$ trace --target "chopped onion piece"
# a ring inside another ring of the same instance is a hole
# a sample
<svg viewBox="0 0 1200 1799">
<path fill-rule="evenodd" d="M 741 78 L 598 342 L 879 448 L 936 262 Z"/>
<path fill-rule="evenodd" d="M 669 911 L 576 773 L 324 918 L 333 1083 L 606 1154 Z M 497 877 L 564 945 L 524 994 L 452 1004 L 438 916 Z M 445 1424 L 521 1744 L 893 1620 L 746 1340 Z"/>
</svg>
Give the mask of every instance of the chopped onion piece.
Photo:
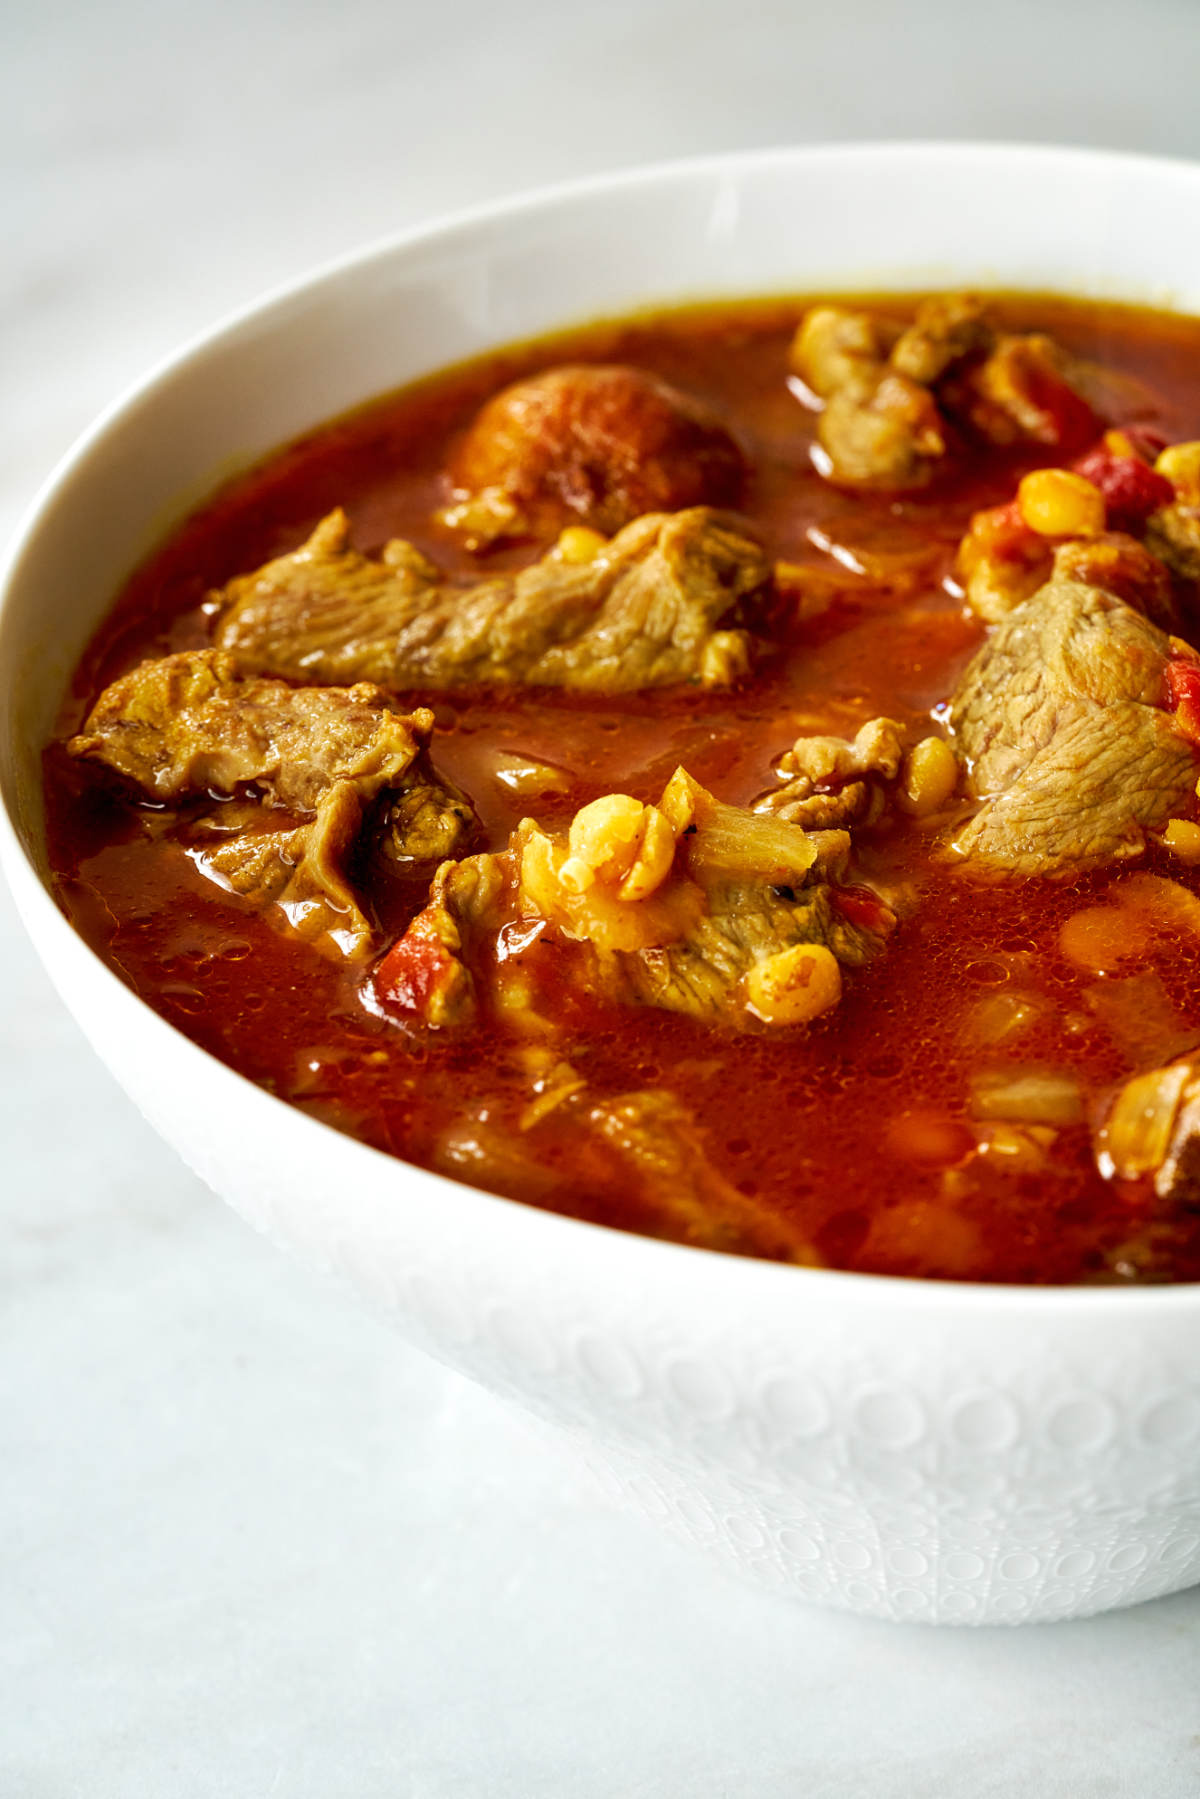
<svg viewBox="0 0 1200 1799">
<path fill-rule="evenodd" d="M 569 779 L 564 770 L 530 757 L 500 750 L 492 758 L 494 778 L 510 791 L 521 797 L 568 791 Z"/>
<path fill-rule="evenodd" d="M 1082 908 L 1065 919 L 1059 931 L 1059 945 L 1062 955 L 1075 966 L 1089 973 L 1108 973 L 1126 963 L 1140 960 L 1148 954 L 1152 944 L 1152 925 L 1148 914 L 1132 907 L 1101 904 Z"/>
<path fill-rule="evenodd" d="M 1029 1069 L 1018 1072 L 1005 1070 L 985 1072 L 977 1076 L 973 1085 L 971 1111 L 979 1118 L 1059 1126 L 1077 1124 L 1084 1117 L 1083 1099 L 1079 1083 L 1071 1074 L 1049 1070 Z"/>
<path fill-rule="evenodd" d="M 1121 906 L 1131 909 L 1150 919 L 1157 929 L 1200 936 L 1200 899 L 1180 883 L 1137 869 L 1122 877 L 1115 890 L 1115 896 Z"/>
<path fill-rule="evenodd" d="M 972 1008 L 968 1018 L 967 1030 L 972 1039 L 981 1044 L 992 1046 L 1013 1040 L 1038 1020 L 1045 1011 L 1044 1003 L 1035 996 L 1015 991 L 997 991 L 988 994 Z"/>
<path fill-rule="evenodd" d="M 1185 1060 L 1133 1078 L 1120 1090 L 1097 1141 L 1097 1162 L 1105 1178 L 1134 1179 L 1156 1173 L 1166 1159 L 1182 1096 L 1193 1069 Z"/>
<path fill-rule="evenodd" d="M 685 841 L 688 870 L 702 885 L 731 879 L 800 884 L 817 857 L 817 845 L 800 825 L 718 801 L 680 768 L 669 782 L 660 804 L 679 838 Z"/>
<path fill-rule="evenodd" d="M 1087 1007 L 1131 1065 L 1165 1062 L 1193 1046 L 1197 1031 L 1173 1005 L 1160 974 L 1151 970 L 1129 977 L 1098 982 L 1085 995 Z"/>
</svg>

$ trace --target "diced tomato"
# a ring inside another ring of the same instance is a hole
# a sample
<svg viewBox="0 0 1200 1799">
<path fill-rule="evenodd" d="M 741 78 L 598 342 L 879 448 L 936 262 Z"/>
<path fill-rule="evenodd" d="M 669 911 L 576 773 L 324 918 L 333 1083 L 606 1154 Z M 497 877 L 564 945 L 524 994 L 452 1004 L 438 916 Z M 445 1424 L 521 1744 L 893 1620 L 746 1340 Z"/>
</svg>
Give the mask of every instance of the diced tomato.
<svg viewBox="0 0 1200 1799">
<path fill-rule="evenodd" d="M 1117 427 L 1105 433 L 1103 442 L 1112 453 L 1119 456 L 1133 454 L 1152 466 L 1159 455 L 1167 446 L 1168 440 L 1162 433 L 1148 426 L 1130 425 Z"/>
<path fill-rule="evenodd" d="M 1165 672 L 1168 707 L 1175 712 L 1178 729 L 1193 743 L 1200 744 L 1200 662 L 1185 657 L 1174 657 L 1167 662 Z"/>
<path fill-rule="evenodd" d="M 1155 511 L 1175 500 L 1172 483 L 1136 456 L 1115 455 L 1106 447 L 1097 447 L 1075 462 L 1073 468 L 1097 487 L 1106 501 L 1108 528 L 1135 532 Z"/>
<path fill-rule="evenodd" d="M 1037 535 L 1024 523 L 1015 499 L 1007 503 L 975 514 L 971 520 L 970 531 L 980 548 L 991 554 L 1016 560 L 1022 555 L 1030 538 Z"/>
<path fill-rule="evenodd" d="M 960 546 L 959 561 L 960 572 L 967 577 L 984 561 L 1009 563 L 1022 567 L 1047 560 L 1045 540 L 1024 523 L 1015 499 L 1005 504 L 978 512 L 972 516 L 968 531 Z"/>
<path fill-rule="evenodd" d="M 381 959 L 374 972 L 373 982 L 378 999 L 385 1008 L 406 1013 L 425 1014 L 434 996 L 453 974 L 456 964 L 436 931 L 422 915 L 418 915 L 405 933 Z"/>
<path fill-rule="evenodd" d="M 1026 403 L 1042 414 L 1040 428 L 1030 433 L 1044 443 L 1071 448 L 1087 443 L 1096 432 L 1098 421 L 1093 407 L 1056 371 L 1034 355 L 1025 359 L 1021 384 Z"/>
<path fill-rule="evenodd" d="M 896 920 L 891 908 L 870 888 L 859 885 L 832 887 L 831 896 L 834 904 L 851 924 L 879 935 L 887 935 L 894 927 Z"/>
</svg>

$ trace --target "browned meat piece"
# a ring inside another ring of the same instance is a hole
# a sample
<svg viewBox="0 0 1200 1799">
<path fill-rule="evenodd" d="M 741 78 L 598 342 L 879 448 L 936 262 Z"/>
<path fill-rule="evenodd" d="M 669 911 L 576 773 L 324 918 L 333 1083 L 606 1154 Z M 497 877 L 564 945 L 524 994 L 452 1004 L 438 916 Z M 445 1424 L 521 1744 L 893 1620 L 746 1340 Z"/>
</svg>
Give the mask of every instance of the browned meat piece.
<svg viewBox="0 0 1200 1799">
<path fill-rule="evenodd" d="M 892 719 L 878 718 L 866 722 L 852 740 L 826 735 L 800 736 L 775 765 L 783 785 L 756 800 L 754 808 L 813 830 L 847 829 L 875 825 L 891 806 L 920 819 L 944 812 L 958 785 L 961 771 L 955 754 L 943 736 L 927 736 L 906 750 L 904 728 Z"/>
<path fill-rule="evenodd" d="M 451 688 L 484 683 L 550 686 L 608 693 L 679 684 L 730 685 L 749 665 L 750 637 L 734 624 L 742 606 L 767 590 L 772 572 L 763 552 L 736 520 L 702 507 L 672 515 L 651 514 L 628 526 L 585 563 L 571 562 L 552 551 L 524 570 L 500 574 L 470 587 L 453 587 L 409 544 L 394 540 L 376 561 L 349 548 L 346 516 L 330 513 L 301 548 L 231 582 L 219 597 L 226 609 L 216 639 L 244 671 L 329 684 L 368 680 L 390 688 Z"/>
<path fill-rule="evenodd" d="M 1172 571 L 1186 581 L 1200 582 L 1200 507 L 1182 502 L 1162 508 L 1151 516 L 1146 525 L 1145 538 L 1146 547 Z"/>
<path fill-rule="evenodd" d="M 1059 877 L 1144 853 L 1147 832 L 1159 829 L 1195 796 L 1196 755 L 1164 707 L 1170 640 L 1139 613 L 1101 589 L 1055 579 L 1001 623 L 967 668 L 952 704 L 950 721 L 981 807 L 951 846 L 959 856 L 982 871 Z"/>
<path fill-rule="evenodd" d="M 1200 1057 L 1194 1051 L 1169 1064 L 1133 1078 L 1117 1094 L 1095 1144 L 1101 1173 L 1121 1179 L 1150 1179 L 1160 1199 L 1194 1205 L 1200 1202 Z"/>
<path fill-rule="evenodd" d="M 1163 562 L 1133 537 L 1114 530 L 1093 538 L 1070 539 L 1054 549 L 1051 579 L 1097 587 L 1122 600 L 1166 631 L 1179 625 L 1179 613 L 1169 573 Z"/>
<path fill-rule="evenodd" d="M 982 303 L 973 294 L 935 296 L 917 307 L 913 323 L 897 339 L 891 351 L 891 366 L 899 373 L 925 387 L 932 387 L 954 365 L 980 352 L 988 352 L 995 340 L 995 332 Z"/>
<path fill-rule="evenodd" d="M 924 484 L 946 449 L 942 422 L 928 391 L 912 378 L 891 368 L 887 359 L 893 337 L 885 322 L 835 306 L 810 310 L 801 323 L 791 349 L 791 365 L 809 390 L 824 402 L 818 426 L 818 442 L 827 460 L 826 472 L 841 482 L 901 489 Z"/>
<path fill-rule="evenodd" d="M 566 524 L 580 523 L 609 535 L 645 513 L 675 511 L 703 504 L 730 506 L 737 504 L 745 472 L 741 452 L 718 416 L 706 405 L 643 370 L 619 365 L 557 367 L 504 389 L 483 407 L 460 446 L 450 469 L 455 499 L 439 516 L 474 549 L 506 537 L 551 538 Z"/>
<path fill-rule="evenodd" d="M 475 821 L 466 801 L 435 783 L 424 755 L 434 723 L 427 709 L 404 715 L 389 697 L 367 683 L 348 688 L 291 688 L 281 681 L 239 678 L 231 656 L 202 650 L 144 663 L 105 689 L 70 748 L 72 754 L 102 764 L 156 800 L 173 803 L 202 795 L 232 795 L 250 789 L 267 803 L 258 807 L 219 808 L 201 821 L 197 864 L 220 884 L 263 905 L 277 904 L 298 933 L 356 957 L 371 949 L 371 929 L 351 889 L 347 862 L 368 821 L 394 861 L 432 860 L 461 849 Z"/>
<path fill-rule="evenodd" d="M 288 928 L 320 949 L 334 949 L 352 960 L 367 955 L 372 947 L 372 930 L 347 875 L 347 865 L 363 826 L 363 809 L 352 783 L 339 783 L 319 802 L 312 822 L 281 830 L 269 828 L 270 810 L 258 806 L 257 818 L 234 830 L 221 809 L 201 817 L 188 853 L 199 870 L 221 887 L 250 901 L 258 910 L 276 906 Z"/>
<path fill-rule="evenodd" d="M 1102 588 L 1139 610 L 1166 630 L 1178 624 L 1179 614 L 1170 573 L 1164 563 L 1133 536 L 1115 531 L 1056 541 L 1025 528 L 1011 505 L 976 514 L 960 547 L 958 566 L 968 606 L 987 623 L 999 623 L 1050 580 L 1074 582 Z"/>
<path fill-rule="evenodd" d="M 845 484 L 903 490 L 922 486 L 941 468 L 960 430 L 997 444 L 1027 440 L 1050 444 L 1081 443 L 1096 430 L 1099 420 L 1084 395 L 1085 373 L 1052 340 L 1040 335 L 1000 334 L 974 296 L 937 297 L 919 305 L 912 325 L 902 332 L 894 322 L 840 307 L 816 307 L 803 318 L 791 348 L 791 366 L 812 395 L 824 403 L 817 430 L 821 470 Z"/>
<path fill-rule="evenodd" d="M 1026 336 L 1006 334 L 995 339 L 995 347 L 979 366 L 964 377 L 959 387 L 942 395 L 947 410 L 991 444 L 1008 444 L 1026 441 L 1052 446 L 1080 446 L 1094 436 L 1101 422 L 1082 391 L 1087 379 L 1081 367 L 1050 338 L 1040 333 Z"/>
<path fill-rule="evenodd" d="M 755 808 L 811 830 L 875 823 L 883 811 L 887 784 L 894 782 L 900 770 L 904 749 L 904 728 L 889 718 L 876 718 L 862 726 L 853 741 L 826 735 L 800 737 L 776 765 L 784 784 L 757 802 Z"/>
<path fill-rule="evenodd" d="M 418 867 L 433 867 L 462 849 L 478 828 L 472 804 L 463 794 L 438 780 L 415 778 L 410 785 L 384 793 L 376 804 L 375 833 L 377 851 L 382 860 L 397 871 L 407 873 Z"/>
<path fill-rule="evenodd" d="M 435 1163 L 441 1171 L 517 1198 L 551 1205 L 563 1193 L 564 1209 L 579 1211 L 591 1187 L 602 1192 L 619 1180 L 629 1217 L 643 1233 L 681 1239 L 696 1246 L 807 1265 L 820 1264 L 811 1242 L 795 1224 L 741 1191 L 714 1168 L 705 1147 L 704 1134 L 691 1113 L 668 1091 L 638 1090 L 595 1102 L 570 1065 L 559 1062 L 544 1082 L 550 1107 L 543 1112 L 537 1099 L 519 1120 L 498 1120 L 494 1106 L 457 1122 L 439 1144 Z M 563 1163 L 569 1170 L 569 1200 L 564 1192 Z"/>
<path fill-rule="evenodd" d="M 448 864 L 438 872 L 427 908 L 378 966 L 374 987 L 384 1005 L 436 1024 L 460 1022 L 469 1015 L 476 995 L 467 969 L 508 924 L 522 928 L 505 933 L 505 965 L 510 968 L 520 955 L 545 930 L 580 946 L 579 973 L 588 990 L 713 1021 L 789 1026 L 808 1022 L 841 998 L 841 968 L 860 966 L 877 953 L 896 923 L 888 904 L 865 888 L 844 889 L 834 883 L 843 872 L 850 841 L 843 832 L 816 832 L 719 802 L 679 769 L 655 808 L 621 795 L 609 795 L 578 812 L 566 838 L 547 835 L 526 819 L 505 853 Z"/>
<path fill-rule="evenodd" d="M 280 680 L 242 681 L 232 656 L 199 650 L 143 663 L 105 689 L 70 748 L 73 755 L 99 760 L 155 798 L 168 802 L 205 792 L 230 793 L 250 783 L 267 791 L 280 806 L 299 811 L 313 810 L 332 785 L 350 780 L 365 799 L 405 778 L 433 725 L 431 712 L 403 715 L 388 696 L 365 684 L 348 690 L 291 688 Z"/>
<path fill-rule="evenodd" d="M 713 1167 L 704 1149 L 694 1117 L 669 1092 L 633 1092 L 589 1107 L 586 1122 L 620 1155 L 657 1231 L 707 1248 L 749 1254 L 811 1266 L 820 1265 L 820 1258 L 809 1240 L 792 1221 L 778 1215 L 737 1188 Z"/>
<path fill-rule="evenodd" d="M 828 458 L 828 467 L 821 469 L 838 481 L 900 490 L 920 486 L 928 480 L 947 451 L 946 436 L 935 405 L 925 391 L 902 377 L 885 372 L 867 397 L 841 391 L 828 399 L 818 425 L 818 439 Z"/>
</svg>

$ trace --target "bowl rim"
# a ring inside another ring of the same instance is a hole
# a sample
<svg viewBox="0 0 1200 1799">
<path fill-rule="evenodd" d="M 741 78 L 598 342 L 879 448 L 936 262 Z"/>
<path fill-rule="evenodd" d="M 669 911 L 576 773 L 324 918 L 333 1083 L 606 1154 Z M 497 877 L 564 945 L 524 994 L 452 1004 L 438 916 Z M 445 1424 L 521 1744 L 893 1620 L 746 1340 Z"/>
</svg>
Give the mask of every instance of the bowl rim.
<svg viewBox="0 0 1200 1799">
<path fill-rule="evenodd" d="M 505 1197 L 406 1162 L 300 1111 L 202 1047 L 128 986 L 69 922 L 27 852 L 0 791 L 0 865 L 27 930 L 27 909 L 36 909 L 43 929 L 87 959 L 116 1004 L 167 1036 L 177 1053 L 201 1059 L 209 1080 L 234 1082 L 250 1103 L 283 1109 L 296 1132 L 339 1137 L 344 1155 L 455 1195 L 460 1208 L 499 1219 L 498 1207 L 518 1217 L 521 1234 L 565 1245 L 601 1237 L 617 1260 L 674 1268 L 676 1274 L 744 1284 L 746 1295 L 762 1282 L 801 1281 L 858 1310 L 919 1311 L 949 1320 L 965 1313 L 973 1323 L 1029 1312 L 1035 1322 L 1090 1322 L 1101 1312 L 1131 1323 L 1200 1310 L 1200 1281 L 1148 1286 L 1051 1286 L 895 1276 L 774 1262 L 628 1232 Z M 191 335 L 120 390 L 55 462 L 24 509 L 0 560 L 0 628 L 25 555 L 56 495 L 112 429 L 196 359 L 300 298 L 411 251 L 436 246 L 573 200 L 626 194 L 666 182 L 727 176 L 791 164 L 853 164 L 887 158 L 892 165 L 953 157 L 985 166 L 1059 163 L 1114 173 L 1140 171 L 1200 187 L 1200 160 L 1043 142 L 921 138 L 784 145 L 686 156 L 544 184 L 436 216 L 379 237 L 268 288 Z"/>
</svg>

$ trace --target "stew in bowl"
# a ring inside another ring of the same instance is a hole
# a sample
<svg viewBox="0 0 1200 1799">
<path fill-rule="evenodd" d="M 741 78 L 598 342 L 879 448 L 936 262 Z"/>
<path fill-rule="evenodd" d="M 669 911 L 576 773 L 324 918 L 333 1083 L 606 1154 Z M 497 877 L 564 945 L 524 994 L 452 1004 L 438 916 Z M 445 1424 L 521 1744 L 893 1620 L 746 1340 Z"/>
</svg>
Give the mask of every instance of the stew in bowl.
<svg viewBox="0 0 1200 1799">
<path fill-rule="evenodd" d="M 293 1105 L 396 1156 L 515 1199 L 647 1235 L 808 1266 L 971 1281 L 1118 1284 L 1196 1280 L 1200 1255 L 1200 320 L 1107 302 L 961 292 L 742 301 L 638 316 L 491 353 L 380 399 L 288 445 L 218 491 L 136 570 L 79 664 L 45 763 L 50 855 L 59 903 L 119 976 L 195 1041 Z"/>
<path fill-rule="evenodd" d="M 313 1266 L 336 1273 L 422 1347 L 570 1434 L 616 1499 L 744 1577 L 792 1595 L 891 1618 L 986 1622 L 1082 1616 L 1200 1580 L 1200 1316 L 1188 1182 L 1194 1049 L 1194 611 L 1187 547 L 1197 413 L 1195 168 L 1090 153 L 953 145 L 788 150 L 630 173 L 433 226 L 311 278 L 185 351 L 106 416 L 51 479 L 14 551 L 0 604 L 0 849 L 21 914 L 73 1015 L 149 1119 L 241 1214 Z"/>
</svg>

